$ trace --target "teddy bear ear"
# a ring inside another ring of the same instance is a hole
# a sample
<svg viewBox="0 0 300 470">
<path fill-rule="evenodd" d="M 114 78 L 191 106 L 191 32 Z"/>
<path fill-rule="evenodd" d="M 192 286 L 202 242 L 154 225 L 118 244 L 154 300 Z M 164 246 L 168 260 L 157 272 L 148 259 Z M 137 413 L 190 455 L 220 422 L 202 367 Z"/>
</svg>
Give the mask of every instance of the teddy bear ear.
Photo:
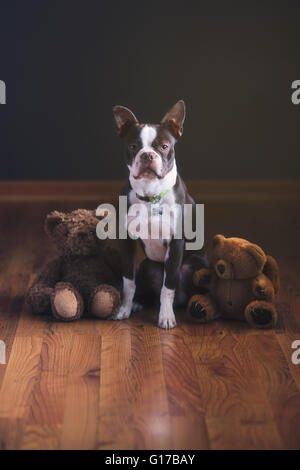
<svg viewBox="0 0 300 470">
<path fill-rule="evenodd" d="M 47 215 L 45 222 L 45 230 L 48 236 L 51 236 L 56 227 L 64 220 L 65 216 L 65 214 L 61 212 L 55 211 L 54 211 Z"/>
<path fill-rule="evenodd" d="M 218 234 L 213 237 L 213 247 L 215 247 L 220 244 L 225 240 L 225 237 L 223 235 L 219 234 Z"/>
<path fill-rule="evenodd" d="M 252 255 L 256 262 L 257 266 L 258 269 L 261 270 L 265 264 L 267 259 L 265 254 L 264 252 L 258 245 L 254 244 L 250 244 L 244 248 L 250 255 Z"/>
</svg>

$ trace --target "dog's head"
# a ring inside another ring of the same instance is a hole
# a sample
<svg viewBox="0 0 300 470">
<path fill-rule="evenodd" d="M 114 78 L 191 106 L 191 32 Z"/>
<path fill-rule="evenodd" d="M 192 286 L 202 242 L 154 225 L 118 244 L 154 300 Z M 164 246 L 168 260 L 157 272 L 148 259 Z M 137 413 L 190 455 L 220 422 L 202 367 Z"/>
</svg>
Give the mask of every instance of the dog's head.
<svg viewBox="0 0 300 470">
<path fill-rule="evenodd" d="M 175 154 L 174 147 L 177 140 L 182 135 L 185 116 L 185 104 L 181 99 L 172 107 L 162 119 L 160 124 L 141 124 L 132 112 L 128 108 L 121 106 L 115 106 L 113 109 L 118 135 L 124 139 L 125 143 L 125 151 L 126 161 L 132 180 L 151 180 L 164 178 L 172 169 L 174 164 Z"/>
</svg>

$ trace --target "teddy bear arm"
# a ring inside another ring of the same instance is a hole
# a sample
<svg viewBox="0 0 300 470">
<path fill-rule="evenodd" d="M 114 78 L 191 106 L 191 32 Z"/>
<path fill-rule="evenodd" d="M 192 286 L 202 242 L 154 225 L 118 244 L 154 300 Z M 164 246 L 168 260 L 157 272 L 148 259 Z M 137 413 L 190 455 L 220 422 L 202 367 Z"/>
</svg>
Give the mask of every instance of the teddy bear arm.
<svg viewBox="0 0 300 470">
<path fill-rule="evenodd" d="M 275 293 L 274 287 L 271 280 L 264 274 L 259 274 L 252 282 L 252 292 L 255 298 L 259 300 L 264 300 L 269 302 L 273 302 Z"/>
<path fill-rule="evenodd" d="M 263 273 L 270 279 L 274 287 L 275 293 L 279 292 L 280 286 L 280 281 L 279 268 L 278 264 L 275 259 L 271 256 L 267 255 L 267 261 L 263 269 Z"/>
<path fill-rule="evenodd" d="M 212 283 L 213 283 L 214 277 L 214 273 L 212 269 L 208 268 L 202 268 L 200 269 L 195 271 L 193 275 L 193 284 L 197 287 L 204 287 L 209 288 Z"/>
<path fill-rule="evenodd" d="M 61 269 L 61 260 L 62 259 L 58 258 L 48 263 L 45 267 L 36 278 L 35 285 L 37 284 L 52 288 L 54 287 L 56 283 L 60 281 Z"/>
</svg>

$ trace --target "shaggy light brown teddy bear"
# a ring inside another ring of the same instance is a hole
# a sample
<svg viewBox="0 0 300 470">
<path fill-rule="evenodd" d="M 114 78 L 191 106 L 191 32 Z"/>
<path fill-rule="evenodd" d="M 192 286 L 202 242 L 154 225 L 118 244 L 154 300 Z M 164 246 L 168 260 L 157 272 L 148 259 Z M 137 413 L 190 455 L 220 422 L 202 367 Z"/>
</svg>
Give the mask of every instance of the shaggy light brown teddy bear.
<svg viewBox="0 0 300 470">
<path fill-rule="evenodd" d="M 273 257 L 267 256 L 259 246 L 240 238 L 226 238 L 222 235 L 216 235 L 213 240 L 212 255 L 210 261 L 211 269 L 200 269 L 194 273 L 193 281 L 195 285 L 200 287 L 207 286 L 210 294 L 204 295 L 195 294 L 190 300 L 187 309 L 187 314 L 190 319 L 200 322 L 206 322 L 221 317 L 226 319 L 245 320 L 252 326 L 258 328 L 270 328 L 275 326 L 277 321 L 277 314 L 274 304 L 274 298 L 280 287 L 279 270 L 277 263 Z"/>
<path fill-rule="evenodd" d="M 72 321 L 81 317 L 85 311 L 89 311 L 93 316 L 103 319 L 111 316 L 118 310 L 120 303 L 120 291 L 122 283 L 121 270 L 121 264 L 118 250 L 112 247 L 108 241 L 99 240 L 96 234 L 96 227 L 99 220 L 95 215 L 95 211 L 89 211 L 82 208 L 69 213 L 55 211 L 47 215 L 45 222 L 45 231 L 57 247 L 59 254 L 55 259 L 46 265 L 33 284 L 27 295 L 27 301 L 35 314 L 52 313 L 57 320 Z"/>
</svg>

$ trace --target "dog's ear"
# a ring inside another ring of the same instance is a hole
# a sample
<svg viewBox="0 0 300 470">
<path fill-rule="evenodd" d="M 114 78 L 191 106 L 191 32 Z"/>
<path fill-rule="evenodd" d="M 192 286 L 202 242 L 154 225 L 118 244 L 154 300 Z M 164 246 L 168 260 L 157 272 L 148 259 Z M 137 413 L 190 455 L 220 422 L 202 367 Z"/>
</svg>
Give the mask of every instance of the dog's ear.
<svg viewBox="0 0 300 470">
<path fill-rule="evenodd" d="M 133 113 L 132 111 L 127 108 L 126 107 L 117 105 L 118 106 L 114 106 L 113 111 L 117 129 L 117 134 L 121 137 L 125 136 L 131 126 L 138 123 L 138 121 L 136 117 Z"/>
<path fill-rule="evenodd" d="M 185 104 L 183 100 L 179 100 L 166 114 L 162 119 L 161 124 L 165 125 L 174 137 L 177 139 L 182 136 L 183 130 L 183 125 L 185 118 L 186 111 Z"/>
</svg>

